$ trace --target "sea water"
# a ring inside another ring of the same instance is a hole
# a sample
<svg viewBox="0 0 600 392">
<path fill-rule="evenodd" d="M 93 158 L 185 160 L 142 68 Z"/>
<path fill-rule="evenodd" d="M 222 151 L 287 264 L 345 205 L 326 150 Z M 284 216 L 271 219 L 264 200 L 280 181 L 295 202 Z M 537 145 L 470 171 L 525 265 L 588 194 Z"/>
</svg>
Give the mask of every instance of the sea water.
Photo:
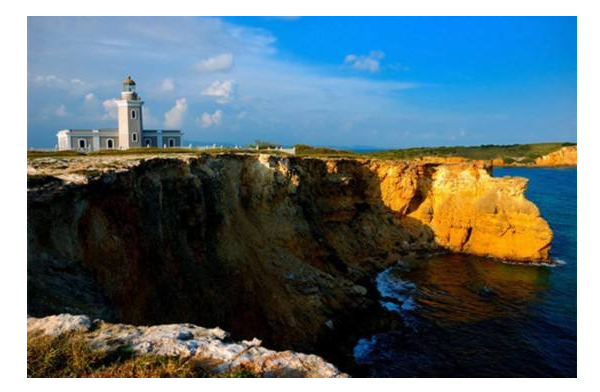
<svg viewBox="0 0 600 392">
<path fill-rule="evenodd" d="M 380 273 L 375 281 L 381 297 L 380 305 L 401 319 L 402 327 L 359 339 L 354 350 L 355 360 L 368 375 L 376 377 L 576 377 L 577 336 L 576 331 L 577 239 L 576 192 L 577 172 L 575 168 L 556 169 L 534 168 L 499 168 L 494 170 L 494 176 L 520 176 L 530 179 L 526 196 L 536 204 L 554 232 L 551 255 L 556 262 L 555 266 L 543 265 L 521 265 L 464 255 L 438 255 L 423 260 L 409 261 L 400 260 L 398 264 Z"/>
</svg>

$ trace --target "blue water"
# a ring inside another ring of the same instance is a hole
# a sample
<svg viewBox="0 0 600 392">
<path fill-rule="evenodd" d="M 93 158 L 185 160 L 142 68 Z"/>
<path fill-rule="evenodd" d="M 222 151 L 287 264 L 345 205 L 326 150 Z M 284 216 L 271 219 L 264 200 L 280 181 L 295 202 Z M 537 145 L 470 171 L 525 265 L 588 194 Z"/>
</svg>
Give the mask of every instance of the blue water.
<svg viewBox="0 0 600 392">
<path fill-rule="evenodd" d="M 381 305 L 401 319 L 401 327 L 361 339 L 354 348 L 355 360 L 369 376 L 378 377 L 576 377 L 577 335 L 576 331 L 577 239 L 576 192 L 577 170 L 573 168 L 559 169 L 500 168 L 494 170 L 494 176 L 520 176 L 530 179 L 526 196 L 538 206 L 542 215 L 549 223 L 554 233 L 551 256 L 560 265 L 554 266 L 528 266 L 511 264 L 465 255 L 441 255 L 419 260 L 401 261 L 378 276 L 376 281 L 381 295 Z"/>
</svg>

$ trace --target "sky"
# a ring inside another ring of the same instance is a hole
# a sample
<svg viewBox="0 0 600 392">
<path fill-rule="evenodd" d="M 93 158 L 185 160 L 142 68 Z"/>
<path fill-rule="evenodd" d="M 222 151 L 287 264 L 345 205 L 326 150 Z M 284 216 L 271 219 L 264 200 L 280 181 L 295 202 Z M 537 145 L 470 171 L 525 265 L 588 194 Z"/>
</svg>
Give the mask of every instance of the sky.
<svg viewBox="0 0 600 392">
<path fill-rule="evenodd" d="M 260 139 L 287 145 L 300 144 L 353 148 L 396 148 L 426 146 L 529 143 L 551 141 L 573 141 L 577 140 L 577 17 L 149 17 L 28 17 L 27 143 L 29 147 L 55 147 L 57 130 L 72 128 L 92 129 L 117 126 L 115 101 L 128 74 L 136 81 L 139 94 L 144 101 L 143 124 L 146 129 L 182 129 L 185 143 L 220 143 L 246 145 Z"/>
</svg>

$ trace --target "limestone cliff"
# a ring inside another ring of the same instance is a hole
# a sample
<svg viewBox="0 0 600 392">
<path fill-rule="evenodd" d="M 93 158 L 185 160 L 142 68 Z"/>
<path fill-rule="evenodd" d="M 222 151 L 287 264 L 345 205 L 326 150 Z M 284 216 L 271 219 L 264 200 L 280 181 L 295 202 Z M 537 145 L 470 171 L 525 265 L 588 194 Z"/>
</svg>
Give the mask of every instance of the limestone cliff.
<svg viewBox="0 0 600 392">
<path fill-rule="evenodd" d="M 186 322 L 225 328 L 241 339 L 262 338 L 270 347 L 309 350 L 330 344 L 348 320 L 355 325 L 363 319 L 356 314 L 371 314 L 378 308 L 376 296 L 370 295 L 374 273 L 403 257 L 445 249 L 509 259 L 522 262 L 547 260 L 552 233 L 535 206 L 524 198 L 526 180 L 518 178 L 492 178 L 482 162 L 435 163 L 424 160 L 407 162 L 349 159 L 324 159 L 232 154 L 146 159 L 133 156 L 30 160 L 28 168 L 28 313 L 36 316 L 66 312 L 136 324 Z"/>
<path fill-rule="evenodd" d="M 499 167 L 509 166 L 516 167 L 554 167 L 577 166 L 577 146 L 567 146 L 555 151 L 547 154 L 535 159 L 534 161 L 526 161 L 525 157 L 513 158 L 505 161 L 503 158 L 498 158 L 491 160 L 491 165 Z"/>
<path fill-rule="evenodd" d="M 415 211 L 408 215 L 418 219 L 433 230 L 437 243 L 453 251 L 495 257 L 503 259 L 536 261 L 548 259 L 552 233 L 547 223 L 540 215 L 538 208 L 524 197 L 527 180 L 519 177 L 493 178 L 485 168 L 474 165 L 450 166 L 440 166 L 424 185 L 427 196 Z"/>
<path fill-rule="evenodd" d="M 534 164 L 537 166 L 551 167 L 562 166 L 577 166 L 577 146 L 567 146 L 569 147 L 564 147 L 559 150 L 546 155 L 536 159 Z"/>
</svg>

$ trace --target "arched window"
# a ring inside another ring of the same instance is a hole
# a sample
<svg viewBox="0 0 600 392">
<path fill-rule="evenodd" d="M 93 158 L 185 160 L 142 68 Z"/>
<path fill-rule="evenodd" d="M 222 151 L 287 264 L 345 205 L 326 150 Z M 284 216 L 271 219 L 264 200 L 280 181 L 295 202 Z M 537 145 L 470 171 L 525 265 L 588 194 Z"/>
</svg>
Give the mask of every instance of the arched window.
<svg viewBox="0 0 600 392">
<path fill-rule="evenodd" d="M 135 131 L 133 134 L 132 132 L 132 140 L 133 142 L 137 142 L 138 140 L 138 135 Z"/>
<path fill-rule="evenodd" d="M 79 148 L 83 148 L 82 149 L 86 148 L 86 140 L 84 139 L 79 139 L 78 142 Z"/>
<path fill-rule="evenodd" d="M 136 110 L 131 110 L 131 118 L 134 119 L 136 118 Z"/>
<path fill-rule="evenodd" d="M 113 149 L 114 147 L 114 143 L 113 139 L 107 139 L 106 144 L 107 142 L 107 148 L 109 149 Z"/>
<path fill-rule="evenodd" d="M 169 142 L 169 147 L 174 147 L 175 144 L 174 139 L 170 138 L 172 139 L 169 139 L 168 144 Z"/>
</svg>

